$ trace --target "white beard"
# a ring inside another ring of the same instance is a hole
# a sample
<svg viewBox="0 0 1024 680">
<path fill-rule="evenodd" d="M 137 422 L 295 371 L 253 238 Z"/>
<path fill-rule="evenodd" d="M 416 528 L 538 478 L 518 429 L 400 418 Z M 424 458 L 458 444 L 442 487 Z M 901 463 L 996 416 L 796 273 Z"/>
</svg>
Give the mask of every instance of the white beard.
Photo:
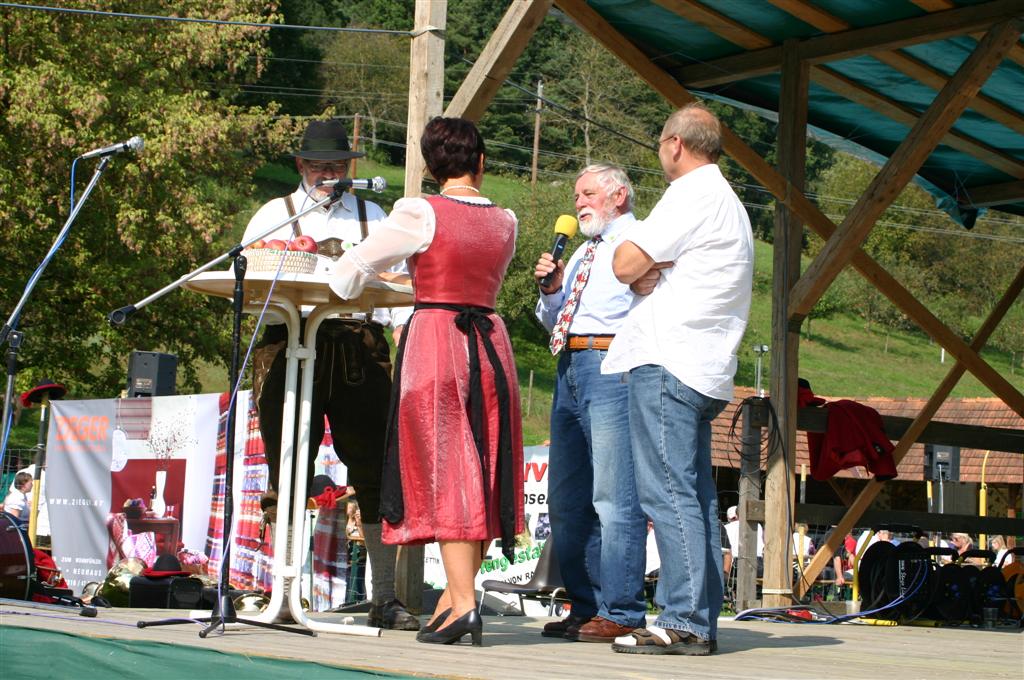
<svg viewBox="0 0 1024 680">
<path fill-rule="evenodd" d="M 585 221 L 581 220 L 579 224 L 580 231 L 588 238 L 593 238 L 602 234 L 615 217 L 612 211 L 605 214 L 600 214 L 596 212 L 589 211 L 586 213 L 581 213 L 581 217 L 584 214 L 590 214 L 590 219 Z"/>
</svg>

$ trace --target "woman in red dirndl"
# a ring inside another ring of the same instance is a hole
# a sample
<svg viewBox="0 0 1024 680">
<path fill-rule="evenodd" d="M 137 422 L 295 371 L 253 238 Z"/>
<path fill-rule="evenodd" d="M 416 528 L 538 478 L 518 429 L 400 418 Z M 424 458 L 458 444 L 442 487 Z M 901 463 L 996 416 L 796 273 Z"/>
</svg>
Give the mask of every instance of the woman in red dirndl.
<svg viewBox="0 0 1024 680">
<path fill-rule="evenodd" d="M 420 143 L 428 169 L 441 186 L 440 196 L 399 199 L 384 226 L 346 254 L 338 264 L 331 286 L 341 298 L 356 298 L 367 283 L 396 262 L 407 258 L 415 292 L 415 311 L 402 333 L 396 365 L 382 493 L 383 538 L 386 543 L 415 544 L 439 541 L 448 585 L 429 623 L 418 634 L 419 641 L 449 644 L 469 633 L 474 644 L 480 644 L 482 625 L 476 609 L 474 579 L 490 540 L 500 537 L 505 555 L 512 556 L 516 534 L 523 530 L 523 459 L 519 392 L 511 344 L 503 321 L 494 311 L 497 294 L 515 250 L 516 217 L 480 195 L 484 161 L 484 141 L 471 121 L 437 117 L 428 124 Z"/>
</svg>

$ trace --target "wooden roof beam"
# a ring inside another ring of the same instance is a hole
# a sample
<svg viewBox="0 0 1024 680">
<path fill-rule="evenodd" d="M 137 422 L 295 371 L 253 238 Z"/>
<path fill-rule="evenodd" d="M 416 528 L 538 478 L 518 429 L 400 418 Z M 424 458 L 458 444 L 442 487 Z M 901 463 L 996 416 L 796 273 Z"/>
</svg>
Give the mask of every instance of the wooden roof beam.
<svg viewBox="0 0 1024 680">
<path fill-rule="evenodd" d="M 883 483 L 872 479 L 850 505 L 848 510 L 824 546 L 820 546 L 818 552 L 804 571 L 804 579 L 796 587 L 796 596 L 802 598 L 825 566 L 830 563 L 833 554 L 849 531 L 853 528 L 881 490 Z M 898 464 L 918 439 L 966 371 L 965 365 L 959 360 L 951 369 L 897 443 L 893 453 L 894 461 Z M 977 353 L 982 349 L 1005 315 L 1024 290 L 1024 268 L 1022 268 L 975 335 L 970 347 L 972 352 Z"/>
<path fill-rule="evenodd" d="M 1024 14 L 1024 0 L 993 0 L 987 3 L 962 7 L 880 25 L 848 30 L 801 41 L 799 51 L 800 58 L 814 64 L 844 59 L 878 51 L 894 50 L 911 45 L 938 40 L 987 29 L 995 23 L 1012 19 Z M 674 69 L 672 75 L 687 86 L 701 88 L 745 79 L 779 71 L 782 63 L 782 50 L 779 45 L 729 56 L 703 63 Z"/>
<path fill-rule="evenodd" d="M 862 85 L 824 66 L 816 66 L 811 69 L 811 78 L 817 83 L 848 99 L 880 113 L 911 128 L 918 120 L 919 116 L 917 112 Z M 725 23 L 730 20 L 691 0 L 656 0 L 659 4 L 691 21 L 699 23 L 715 34 L 741 47 L 751 48 L 771 44 L 767 37 L 745 29 L 741 32 Z M 1024 178 L 1024 163 L 997 149 L 959 132 L 951 131 L 942 137 L 942 143 L 973 156 L 1015 178 Z M 805 21 L 814 21 L 815 27 L 837 30 L 849 29 L 849 25 L 802 0 L 768 0 Z M 941 73 L 930 82 L 940 90 L 949 81 Z M 897 53 L 882 53 L 891 56 L 895 62 L 902 62 L 902 54 Z M 1014 114 L 1020 128 L 1024 132 L 1024 120 Z M 978 104 L 982 97 L 976 97 L 972 105 Z"/>
<path fill-rule="evenodd" d="M 903 51 L 871 53 L 874 58 L 937 91 L 943 87 L 948 80 L 948 76 L 904 52 Z M 822 10 L 805 0 L 768 0 L 774 5 L 811 26 L 828 33 L 834 33 L 850 29 L 852 25 Z M 979 93 L 969 107 L 1019 133 L 1024 134 L 1024 116 L 983 94 Z"/>
<path fill-rule="evenodd" d="M 1024 181 L 1016 181 L 964 189 L 957 198 L 960 205 L 979 208 L 984 207 L 991 207 L 1024 201 Z"/>
<path fill-rule="evenodd" d="M 920 114 L 842 75 L 827 67 L 821 66 L 811 69 L 812 81 L 848 99 L 909 127 L 913 127 L 920 118 Z M 941 137 L 940 143 L 968 154 L 1013 177 L 1024 179 L 1024 163 L 998 149 L 957 131 L 951 130 Z"/>
<path fill-rule="evenodd" d="M 879 289 L 894 305 L 924 329 L 940 346 L 967 366 L 968 370 L 1014 411 L 1024 417 L 1024 396 L 997 371 L 977 356 L 961 338 L 938 319 L 889 273 L 858 247 L 851 262 L 856 270 Z M 686 88 L 655 64 L 631 42 L 608 23 L 583 0 L 555 0 L 555 5 L 614 54 L 675 106 L 682 106 L 697 100 Z M 727 127 L 723 126 L 723 144 L 726 152 L 738 162 L 779 201 L 789 207 L 822 238 L 827 239 L 835 232 L 836 226 L 815 204 L 783 178 L 777 171 Z"/>
<path fill-rule="evenodd" d="M 789 308 L 789 315 L 794 324 L 802 321 L 857 251 L 881 214 L 888 208 L 966 108 L 975 94 L 999 64 L 1005 54 L 1021 35 L 1021 22 L 1015 19 L 994 26 L 946 85 L 885 164 L 848 214 L 841 226 L 807 268 L 795 286 Z"/>
<path fill-rule="evenodd" d="M 915 5 L 928 12 L 942 11 L 953 8 L 957 5 L 950 0 L 909 0 Z"/>
<path fill-rule="evenodd" d="M 748 49 L 759 49 L 769 47 L 773 44 L 771 40 L 751 30 L 742 24 L 694 0 L 654 0 L 655 3 L 669 10 L 688 21 L 701 25 L 732 43 Z"/>
<path fill-rule="evenodd" d="M 474 121 L 478 121 L 506 79 L 534 33 L 543 21 L 554 0 L 522 0 L 512 3 L 470 71 L 449 104 L 444 115 L 450 117 L 463 117 Z"/>
<path fill-rule="evenodd" d="M 948 0 L 910 0 L 911 2 L 927 12 L 933 12 L 942 11 L 956 7 L 955 3 Z M 1024 46 L 1017 44 L 1011 50 L 1007 58 L 1021 66 L 1024 66 Z M 983 33 L 971 33 L 971 37 L 979 40 L 983 37 Z"/>
</svg>

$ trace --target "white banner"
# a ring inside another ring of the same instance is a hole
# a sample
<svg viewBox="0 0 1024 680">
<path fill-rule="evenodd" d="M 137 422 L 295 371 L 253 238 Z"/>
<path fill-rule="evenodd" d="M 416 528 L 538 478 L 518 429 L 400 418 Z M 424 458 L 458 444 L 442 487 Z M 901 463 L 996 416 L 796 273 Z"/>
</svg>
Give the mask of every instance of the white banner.
<svg viewBox="0 0 1024 680">
<path fill-rule="evenodd" d="M 498 540 L 493 541 L 474 581 L 479 592 L 484 581 L 495 580 L 510 583 L 526 583 L 532 578 L 542 549 L 550 534 L 547 491 L 548 446 L 535 446 L 524 448 L 524 505 L 526 524 L 526 531 L 517 538 L 517 547 L 512 562 L 503 556 Z M 438 544 L 432 543 L 425 546 L 424 583 L 437 588 L 445 588 L 446 582 Z M 519 611 L 519 601 L 517 596 L 488 592 L 486 605 L 499 611 Z M 546 615 L 547 608 L 535 601 L 525 601 L 528 615 Z"/>
<path fill-rule="evenodd" d="M 176 554 L 188 570 L 218 575 L 223 521 L 224 422 L 227 403 L 226 395 L 208 394 L 145 399 L 53 401 L 48 446 L 48 497 L 54 557 L 73 591 L 79 592 L 89 581 L 102 581 L 110 567 L 121 558 L 136 557 L 151 565 L 160 553 Z M 242 392 L 236 426 L 233 480 L 234 511 L 231 584 L 240 589 L 262 590 L 270 585 L 272 562 L 268 533 L 259 533 L 259 497 L 267 487 L 267 470 L 256 416 L 247 392 Z M 525 448 L 524 501 L 527 528 L 518 538 L 513 561 L 502 556 L 497 540 L 492 544 L 476 578 L 478 590 L 485 579 L 524 584 L 532 577 L 543 546 L 550 534 L 547 491 L 548 447 L 537 446 Z M 346 539 L 333 540 L 330 555 L 320 556 L 328 566 L 315 569 L 314 599 L 318 610 L 344 603 L 349 551 Z M 446 581 L 437 543 L 425 547 L 424 581 L 431 587 L 444 588 Z M 329 433 L 321 447 L 318 469 L 342 485 L 347 474 L 331 448 Z M 488 605 L 497 609 L 518 609 L 518 597 L 488 594 Z M 540 615 L 547 612 L 538 602 L 527 602 L 528 613 Z M 369 596 L 370 573 L 365 573 L 365 592 Z"/>
</svg>

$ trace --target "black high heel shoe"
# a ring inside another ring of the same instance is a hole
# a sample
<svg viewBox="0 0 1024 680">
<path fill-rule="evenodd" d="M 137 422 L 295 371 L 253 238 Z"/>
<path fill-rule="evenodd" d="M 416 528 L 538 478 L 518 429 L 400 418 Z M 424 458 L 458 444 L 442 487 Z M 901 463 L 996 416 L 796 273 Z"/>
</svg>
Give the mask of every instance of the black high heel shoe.
<svg viewBox="0 0 1024 680">
<path fill-rule="evenodd" d="M 482 646 L 482 619 L 475 608 L 470 610 L 444 628 L 417 637 L 418 641 L 433 644 L 453 644 L 460 641 L 462 637 L 468 633 L 472 636 L 472 646 Z"/>
<path fill-rule="evenodd" d="M 424 625 L 416 635 L 417 640 L 422 641 L 422 638 L 426 635 L 435 632 L 439 626 L 443 625 L 443 624 L 451 613 L 451 608 L 449 608 L 439 614 L 435 620 Z"/>
</svg>

